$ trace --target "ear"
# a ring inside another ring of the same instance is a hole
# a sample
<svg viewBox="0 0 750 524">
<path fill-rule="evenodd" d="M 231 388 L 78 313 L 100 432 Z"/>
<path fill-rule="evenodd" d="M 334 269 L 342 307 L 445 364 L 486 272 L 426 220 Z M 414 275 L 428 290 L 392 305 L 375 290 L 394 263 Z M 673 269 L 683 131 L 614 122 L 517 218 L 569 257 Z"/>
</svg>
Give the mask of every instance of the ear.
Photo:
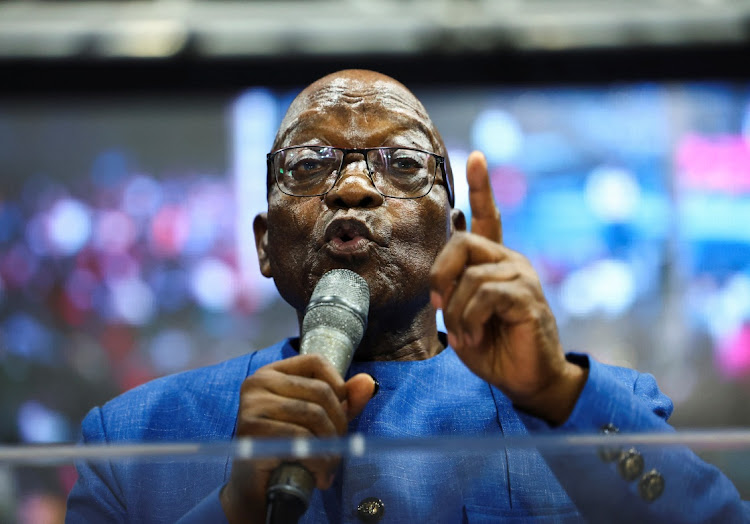
<svg viewBox="0 0 750 524">
<path fill-rule="evenodd" d="M 450 233 L 451 235 L 456 231 L 466 231 L 467 227 L 465 215 L 460 209 L 456 208 L 451 208 L 451 229 Z"/>
<path fill-rule="evenodd" d="M 263 276 L 270 278 L 273 276 L 269 259 L 268 250 L 268 230 L 267 213 L 265 212 L 257 214 L 253 222 L 253 226 L 254 234 L 260 269 Z"/>
</svg>

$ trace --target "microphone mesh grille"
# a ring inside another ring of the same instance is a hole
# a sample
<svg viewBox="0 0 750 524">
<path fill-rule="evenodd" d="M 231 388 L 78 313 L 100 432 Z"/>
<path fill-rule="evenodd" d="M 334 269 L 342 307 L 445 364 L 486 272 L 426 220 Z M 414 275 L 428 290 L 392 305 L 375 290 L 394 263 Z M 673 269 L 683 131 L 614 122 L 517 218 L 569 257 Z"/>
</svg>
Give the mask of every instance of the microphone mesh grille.
<svg viewBox="0 0 750 524">
<path fill-rule="evenodd" d="M 352 271 L 345 269 L 334 269 L 324 274 L 319 281 L 312 294 L 310 302 L 314 302 L 318 298 L 328 296 L 337 296 L 345 300 L 358 309 L 364 310 L 366 314 L 368 308 L 370 299 L 369 288 L 367 283 L 364 278 Z"/>
<path fill-rule="evenodd" d="M 335 269 L 324 274 L 315 288 L 312 295 L 303 321 L 302 332 L 303 338 L 306 333 L 320 326 L 326 326 L 342 332 L 351 342 L 354 349 L 358 346 L 364 333 L 369 307 L 370 294 L 367 282 L 359 275 L 349 270 L 343 269 Z M 332 297 L 336 299 L 332 302 L 325 300 Z M 345 305 L 335 302 L 342 301 Z"/>
</svg>

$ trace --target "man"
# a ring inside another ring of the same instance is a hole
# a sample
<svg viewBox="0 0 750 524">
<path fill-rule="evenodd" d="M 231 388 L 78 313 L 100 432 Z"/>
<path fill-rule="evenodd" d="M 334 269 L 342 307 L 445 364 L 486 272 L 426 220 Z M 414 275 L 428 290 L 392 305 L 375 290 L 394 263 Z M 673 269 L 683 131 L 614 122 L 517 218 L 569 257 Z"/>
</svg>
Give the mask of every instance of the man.
<svg viewBox="0 0 750 524">
<path fill-rule="evenodd" d="M 310 85 L 291 103 L 268 158 L 268 210 L 254 219 L 256 243 L 262 274 L 273 279 L 282 297 L 302 316 L 317 281 L 330 269 L 348 268 L 367 280 L 371 296 L 368 325 L 346 380 L 318 355 L 299 355 L 296 338 L 235 360 L 152 382 L 91 411 L 83 424 L 84 442 L 228 440 L 239 437 L 332 437 L 358 431 L 372 437 L 423 437 L 447 435 L 498 437 L 554 432 L 665 431 L 671 404 L 648 375 L 599 364 L 585 356 L 564 353 L 537 275 L 525 257 L 503 246 L 500 214 L 495 207 L 484 157 L 474 152 L 466 165 L 473 222 L 469 233 L 462 213 L 453 207 L 453 182 L 442 139 L 421 104 L 400 82 L 371 71 L 348 70 L 329 75 Z M 367 456 L 350 460 L 318 459 L 303 461 L 318 486 L 303 522 L 339 522 L 383 516 L 384 522 L 478 522 L 518 518 L 539 521 L 687 520 L 727 522 L 747 519 L 748 512 L 729 480 L 685 450 L 615 453 L 610 464 L 593 453 L 571 456 L 525 449 L 484 457 Z M 69 499 L 68 521 L 264 522 L 269 477 L 280 461 L 227 462 L 216 464 L 81 464 L 80 478 Z M 435 310 L 442 307 L 448 332 L 447 338 L 436 330 Z"/>
</svg>

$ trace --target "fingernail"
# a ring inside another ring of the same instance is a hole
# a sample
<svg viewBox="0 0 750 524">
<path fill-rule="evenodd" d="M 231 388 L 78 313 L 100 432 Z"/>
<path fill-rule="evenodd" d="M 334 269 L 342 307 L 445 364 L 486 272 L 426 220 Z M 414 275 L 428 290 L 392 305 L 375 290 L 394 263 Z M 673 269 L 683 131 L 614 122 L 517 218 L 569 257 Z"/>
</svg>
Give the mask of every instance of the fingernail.
<svg viewBox="0 0 750 524">
<path fill-rule="evenodd" d="M 430 294 L 430 300 L 432 305 L 437 309 L 441 309 L 442 307 L 441 299 L 439 294 L 435 291 L 431 291 Z"/>
<path fill-rule="evenodd" d="M 374 387 L 373 392 L 371 398 L 375 396 L 379 392 L 380 386 L 380 385 L 377 379 L 372 375 L 368 373 L 368 375 L 370 375 L 374 383 Z"/>
</svg>

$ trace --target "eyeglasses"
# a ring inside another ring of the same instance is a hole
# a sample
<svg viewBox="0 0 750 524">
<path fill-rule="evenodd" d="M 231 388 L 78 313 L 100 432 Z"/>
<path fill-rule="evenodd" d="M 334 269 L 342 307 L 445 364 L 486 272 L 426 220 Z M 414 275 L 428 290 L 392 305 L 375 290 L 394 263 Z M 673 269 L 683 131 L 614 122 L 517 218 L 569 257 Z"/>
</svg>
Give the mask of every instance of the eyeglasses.
<svg viewBox="0 0 750 524">
<path fill-rule="evenodd" d="M 277 150 L 267 155 L 268 167 L 281 191 L 288 195 L 301 197 L 325 195 L 333 188 L 341 175 L 344 159 L 348 155 L 354 153 L 361 154 L 365 160 L 369 177 L 372 181 L 375 188 L 385 197 L 409 199 L 419 198 L 429 193 L 435 183 L 438 167 L 442 169 L 443 177 L 451 205 L 453 205 L 453 191 L 445 171 L 445 158 L 436 154 L 417 149 L 404 147 L 342 148 L 323 146 L 293 146 Z"/>
</svg>

